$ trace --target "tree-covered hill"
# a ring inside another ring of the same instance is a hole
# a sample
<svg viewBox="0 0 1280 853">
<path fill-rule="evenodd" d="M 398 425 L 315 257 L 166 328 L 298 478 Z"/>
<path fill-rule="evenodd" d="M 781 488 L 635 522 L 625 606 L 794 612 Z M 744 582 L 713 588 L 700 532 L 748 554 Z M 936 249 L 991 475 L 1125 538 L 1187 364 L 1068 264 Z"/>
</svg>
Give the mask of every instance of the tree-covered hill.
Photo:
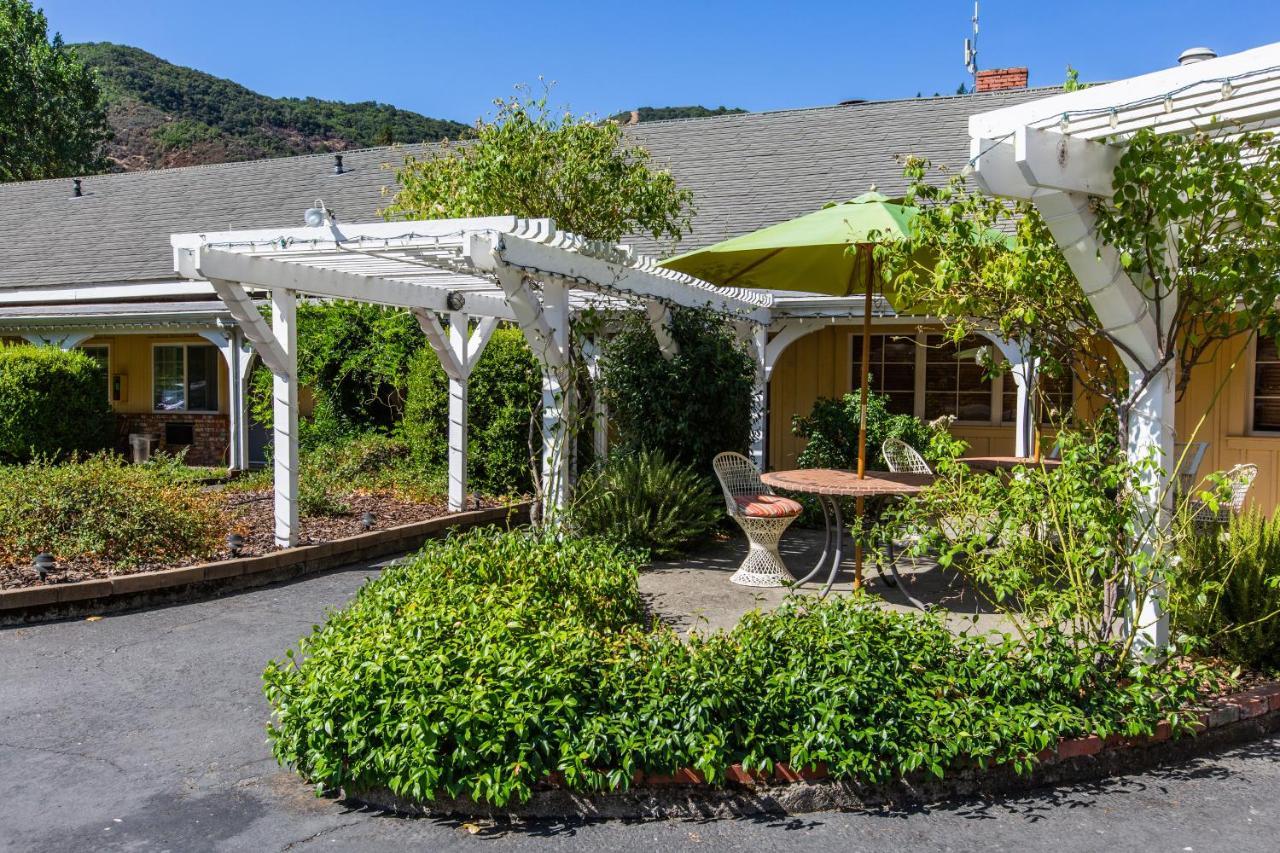
<svg viewBox="0 0 1280 853">
<path fill-rule="evenodd" d="M 116 170 L 132 170 L 292 155 L 400 142 L 404 143 L 454 138 L 467 132 L 468 126 L 454 121 L 432 118 L 377 102 L 347 103 L 309 98 L 272 98 L 252 91 L 232 81 L 168 62 L 141 49 L 108 43 L 76 44 L 75 51 L 97 74 L 115 135 L 106 152 Z"/>
<path fill-rule="evenodd" d="M 613 115 L 610 119 L 626 124 L 632 121 L 634 112 L 639 123 L 653 121 L 704 117 L 745 113 L 747 110 L 739 108 L 730 108 L 723 106 L 712 108 L 696 106 L 656 107 L 641 107 L 636 110 L 626 110 Z"/>
</svg>

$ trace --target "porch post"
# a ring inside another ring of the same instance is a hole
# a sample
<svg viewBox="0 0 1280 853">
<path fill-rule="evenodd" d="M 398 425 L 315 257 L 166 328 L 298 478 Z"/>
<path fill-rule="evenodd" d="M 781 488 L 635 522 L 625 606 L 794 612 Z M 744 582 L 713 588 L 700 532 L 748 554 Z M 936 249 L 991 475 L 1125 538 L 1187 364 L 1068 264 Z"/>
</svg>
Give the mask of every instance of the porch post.
<svg viewBox="0 0 1280 853">
<path fill-rule="evenodd" d="M 591 384 L 592 400 L 593 454 L 596 462 L 603 460 L 608 454 L 608 413 L 601 391 L 599 357 L 599 348 L 595 340 L 589 340 L 583 343 L 583 355 Z"/>
<path fill-rule="evenodd" d="M 227 330 L 216 330 L 202 331 L 198 334 L 217 347 L 227 366 L 228 372 L 229 470 L 248 470 L 247 426 L 248 422 L 247 402 L 248 398 L 247 383 L 252 360 L 252 352 L 245 341 L 243 333 L 239 327 L 234 326 Z"/>
<path fill-rule="evenodd" d="M 1034 401 L 1034 394 L 1038 380 L 1040 359 L 1028 355 L 1029 343 L 1009 341 L 993 333 L 986 333 L 986 337 L 992 341 L 1010 365 L 1009 373 L 1013 378 L 1016 388 L 1015 425 L 1015 457 L 1028 458 L 1033 455 L 1036 423 Z"/>
<path fill-rule="evenodd" d="M 757 325 L 752 332 L 751 345 L 756 367 L 755 383 L 752 394 L 751 451 L 751 458 L 760 472 L 766 471 L 768 405 L 769 367 L 767 359 L 768 329 L 763 325 Z"/>
<path fill-rule="evenodd" d="M 298 497 L 299 475 L 297 359 L 296 292 L 285 288 L 271 289 L 272 329 L 274 338 L 285 360 L 284 371 L 273 369 L 273 431 L 275 540 L 278 547 L 293 547 L 298 541 Z"/>
</svg>

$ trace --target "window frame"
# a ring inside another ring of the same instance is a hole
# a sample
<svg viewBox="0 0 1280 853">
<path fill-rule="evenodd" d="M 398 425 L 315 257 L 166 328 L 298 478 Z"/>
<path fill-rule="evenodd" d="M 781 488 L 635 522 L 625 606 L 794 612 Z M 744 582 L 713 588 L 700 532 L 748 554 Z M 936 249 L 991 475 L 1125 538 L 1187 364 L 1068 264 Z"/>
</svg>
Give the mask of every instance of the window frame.
<svg viewBox="0 0 1280 853">
<path fill-rule="evenodd" d="M 151 344 L 151 385 L 150 402 L 152 412 L 158 414 L 219 414 L 221 410 L 221 371 L 220 367 L 222 355 L 213 344 L 194 342 L 153 342 Z M 189 349 L 201 347 L 212 349 L 218 354 L 215 360 L 215 373 L 218 383 L 214 393 L 215 409 L 189 409 L 190 385 L 189 369 L 190 365 Z M 157 372 L 156 367 L 156 352 L 157 348 L 179 348 L 182 352 L 182 373 L 183 405 L 182 409 L 161 409 L 156 407 Z"/>
<path fill-rule="evenodd" d="M 1246 390 L 1246 402 L 1247 434 L 1251 436 L 1268 437 L 1280 437 L 1280 427 L 1269 429 L 1256 426 L 1257 375 L 1259 335 L 1255 334 L 1250 346 Z M 1266 360 L 1271 363 L 1280 365 L 1280 348 L 1277 349 L 1277 361 Z M 1262 395 L 1266 399 L 1280 399 L 1279 395 Z"/>
<path fill-rule="evenodd" d="M 871 335 L 912 340 L 915 348 L 913 403 L 914 417 L 925 420 L 925 393 L 927 362 L 927 336 L 941 334 L 940 330 L 926 330 L 899 333 L 879 331 L 873 325 Z M 982 427 L 999 427 L 1012 426 L 1015 422 L 1002 420 L 1005 375 L 1001 373 L 991 378 L 990 396 L 991 418 L 984 420 L 954 420 L 956 426 Z M 848 338 L 850 356 L 848 366 L 848 385 L 854 394 L 861 388 L 857 376 L 860 351 L 861 328 L 849 331 Z M 987 340 L 987 345 L 995 346 Z"/>
</svg>

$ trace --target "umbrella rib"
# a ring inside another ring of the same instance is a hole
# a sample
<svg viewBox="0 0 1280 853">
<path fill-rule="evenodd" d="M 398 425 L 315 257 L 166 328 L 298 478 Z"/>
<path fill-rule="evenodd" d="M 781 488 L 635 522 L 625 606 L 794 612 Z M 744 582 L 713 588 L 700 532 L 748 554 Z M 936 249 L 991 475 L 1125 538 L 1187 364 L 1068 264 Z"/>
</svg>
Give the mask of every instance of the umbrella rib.
<svg viewBox="0 0 1280 853">
<path fill-rule="evenodd" d="M 773 250 L 764 256 L 742 268 L 721 282 L 721 286 L 727 286 L 742 276 L 769 260 L 773 257 L 782 252 L 785 247 L 780 247 Z"/>
</svg>

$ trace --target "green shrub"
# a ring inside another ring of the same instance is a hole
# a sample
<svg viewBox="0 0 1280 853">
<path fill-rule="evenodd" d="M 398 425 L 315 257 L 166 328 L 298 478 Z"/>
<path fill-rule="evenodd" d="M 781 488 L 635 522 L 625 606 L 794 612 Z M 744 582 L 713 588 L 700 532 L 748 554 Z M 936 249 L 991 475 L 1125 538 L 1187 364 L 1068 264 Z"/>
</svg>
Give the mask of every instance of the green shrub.
<svg viewBox="0 0 1280 853">
<path fill-rule="evenodd" d="M 845 394 L 841 399 L 819 398 L 808 416 L 793 415 L 792 426 L 794 434 L 806 440 L 806 445 L 797 458 L 797 467 L 856 469 L 861 404 L 859 394 Z M 890 438 L 902 440 L 929 458 L 932 454 L 935 429 L 911 415 L 889 413 L 887 396 L 871 391 L 868 396 L 867 421 L 867 468 L 873 470 L 887 470 L 881 449 L 884 441 Z"/>
<path fill-rule="evenodd" d="M 1176 668 L 1158 669 L 1118 659 L 1114 645 L 1075 646 L 1053 631 L 1031 632 L 1025 642 L 950 634 L 939 616 L 883 611 L 866 595 L 817 601 L 796 597 L 773 613 L 748 615 L 733 631 L 682 641 L 667 627 L 646 631 L 637 587 L 638 557 L 601 540 L 480 530 L 432 544 L 361 589 L 354 601 L 264 671 L 265 691 L 275 715 L 269 731 L 275 757 L 324 789 L 354 792 L 382 787 L 415 799 L 466 795 L 496 805 L 527 799 L 534 784 L 555 771 L 575 790 L 627 787 L 635 771 L 664 773 L 691 766 L 719 783 L 732 763 L 762 770 L 781 760 L 800 767 L 824 762 L 836 778 L 875 782 L 917 770 L 939 775 L 980 762 L 1012 762 L 1022 770 L 1061 736 L 1149 733 L 1166 716 L 1181 730 L 1189 718 L 1173 713 L 1194 699 L 1193 678 Z"/>
<path fill-rule="evenodd" d="M 63 351 L 55 346 L 0 346 L 0 463 L 24 463 L 37 458 L 65 458 L 76 453 L 91 453 L 108 448 L 114 439 L 114 423 L 106 393 L 106 381 L 100 364 L 78 351 Z"/>
<path fill-rule="evenodd" d="M 1169 603 L 1174 630 L 1208 640 L 1211 650 L 1234 662 L 1255 667 L 1275 668 L 1280 665 L 1280 519 L 1267 519 L 1255 509 L 1237 517 L 1220 531 L 1203 535 L 1188 535 L 1180 548 L 1181 562 L 1171 576 Z"/>
<path fill-rule="evenodd" d="M 584 475 L 577 486 L 570 519 L 575 529 L 585 534 L 606 536 L 657 556 L 668 556 L 704 539 L 724 515 L 724 505 L 717 486 L 692 468 L 666 459 L 659 450 L 634 453 L 615 453 L 602 465 Z"/>
<path fill-rule="evenodd" d="M 0 467 L 0 562 L 29 563 L 34 555 L 45 550 L 60 560 L 94 558 L 127 567 L 212 555 L 226 531 L 217 498 L 172 473 L 181 460 L 169 459 L 133 467 L 112 456 L 99 455 L 64 464 L 37 462 L 22 466 Z"/>
<path fill-rule="evenodd" d="M 669 458 L 711 475 L 712 458 L 722 451 L 749 451 L 755 367 L 753 359 L 721 320 L 708 312 L 680 309 L 672 312 L 671 333 L 680 350 L 670 361 L 662 356 L 655 336 L 645 317 L 634 313 L 625 316 L 617 333 L 604 344 L 600 359 L 602 395 L 620 446 L 629 450 L 658 450 Z"/>
<path fill-rule="evenodd" d="M 473 491 L 494 494 L 527 493 L 532 490 L 530 464 L 530 424 L 541 403 L 541 372 L 521 332 L 513 328 L 496 329 L 469 379 L 469 478 Z M 398 432 L 407 441 L 417 460 L 429 469 L 447 467 L 448 413 L 448 381 L 433 350 L 427 349 L 415 356 L 410 365 L 405 415 Z"/>
</svg>

